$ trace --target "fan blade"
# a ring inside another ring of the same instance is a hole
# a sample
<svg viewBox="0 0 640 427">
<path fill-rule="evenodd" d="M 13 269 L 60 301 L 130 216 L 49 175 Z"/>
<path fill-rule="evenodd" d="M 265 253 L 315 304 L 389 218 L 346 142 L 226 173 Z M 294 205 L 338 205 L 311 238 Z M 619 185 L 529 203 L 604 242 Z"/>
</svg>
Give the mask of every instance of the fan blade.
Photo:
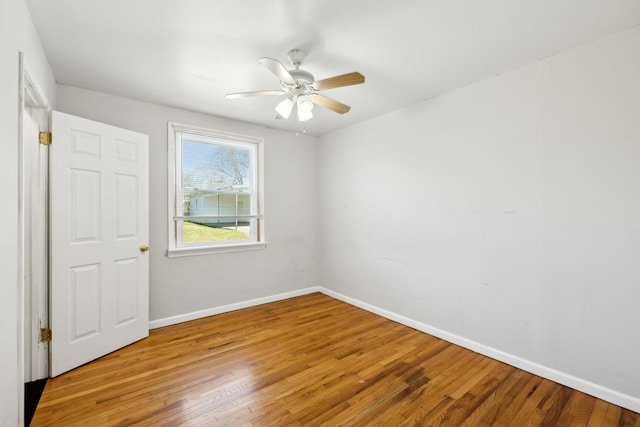
<svg viewBox="0 0 640 427">
<path fill-rule="evenodd" d="M 263 65 L 277 77 L 281 81 L 286 84 L 295 85 L 296 83 L 295 79 L 291 76 L 287 69 L 277 60 L 272 58 L 265 57 L 258 60 Z"/>
<path fill-rule="evenodd" d="M 339 114 L 343 114 L 349 111 L 351 107 L 347 105 L 341 103 L 325 96 L 321 95 L 315 95 L 311 97 L 313 103 L 318 105 L 329 109 Z"/>
<path fill-rule="evenodd" d="M 225 97 L 229 99 L 234 99 L 248 97 L 256 96 L 275 95 L 279 95 L 286 94 L 286 91 L 278 90 L 266 90 L 262 91 L 257 91 L 237 93 L 226 94 Z"/>
<path fill-rule="evenodd" d="M 361 84 L 365 82 L 365 77 L 358 72 L 353 72 L 347 74 L 336 76 L 318 81 L 314 82 L 313 86 L 319 91 L 324 90 L 341 87 L 353 85 Z"/>
</svg>

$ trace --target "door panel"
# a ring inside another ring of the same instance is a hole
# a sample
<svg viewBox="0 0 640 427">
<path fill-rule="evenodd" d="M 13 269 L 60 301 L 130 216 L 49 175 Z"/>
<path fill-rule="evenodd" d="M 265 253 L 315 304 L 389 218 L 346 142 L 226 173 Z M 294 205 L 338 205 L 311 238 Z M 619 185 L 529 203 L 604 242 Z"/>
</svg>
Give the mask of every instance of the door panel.
<svg viewBox="0 0 640 427">
<path fill-rule="evenodd" d="M 123 325 L 131 321 L 135 321 L 139 316 L 137 308 L 138 304 L 137 284 L 138 280 L 137 274 L 139 269 L 138 260 L 135 258 L 116 261 L 116 284 L 118 293 L 117 308 L 117 326 Z"/>
<path fill-rule="evenodd" d="M 71 275 L 70 286 L 70 315 L 72 323 L 71 328 L 70 342 L 74 343 L 86 338 L 96 335 L 100 333 L 100 310 L 101 304 L 100 279 L 101 277 L 100 264 L 95 264 L 91 265 L 77 266 L 70 268 Z"/>
<path fill-rule="evenodd" d="M 136 201 L 138 198 L 136 191 L 138 187 L 137 177 L 126 175 L 115 175 L 114 180 L 114 187 L 115 199 L 114 203 L 115 213 L 115 233 L 114 238 L 118 240 L 135 238 L 138 234 L 138 215 Z"/>
<path fill-rule="evenodd" d="M 100 210 L 101 191 L 100 180 L 100 172 L 96 171 L 79 170 L 72 168 L 69 170 L 71 178 L 71 186 L 70 190 L 71 204 L 69 211 L 71 226 L 71 243 L 99 242 L 100 238 L 100 223 L 101 219 Z"/>
<path fill-rule="evenodd" d="M 138 133 L 53 111 L 52 118 L 53 143 L 51 147 L 51 302 L 52 341 L 51 346 L 52 377 L 148 336 L 148 252 L 140 252 L 140 246 L 148 244 L 148 137 Z"/>
</svg>

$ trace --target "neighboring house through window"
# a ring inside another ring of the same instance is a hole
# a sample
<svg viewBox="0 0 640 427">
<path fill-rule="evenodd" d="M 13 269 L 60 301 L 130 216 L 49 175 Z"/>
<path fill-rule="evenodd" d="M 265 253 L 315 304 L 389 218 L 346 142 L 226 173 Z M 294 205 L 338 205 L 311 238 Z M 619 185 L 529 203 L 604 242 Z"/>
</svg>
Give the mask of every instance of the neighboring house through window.
<svg viewBox="0 0 640 427">
<path fill-rule="evenodd" d="M 169 256 L 180 256 L 263 248 L 265 244 L 262 196 L 262 166 L 263 142 L 261 138 L 240 135 L 173 123 L 168 124 L 169 145 Z"/>
</svg>

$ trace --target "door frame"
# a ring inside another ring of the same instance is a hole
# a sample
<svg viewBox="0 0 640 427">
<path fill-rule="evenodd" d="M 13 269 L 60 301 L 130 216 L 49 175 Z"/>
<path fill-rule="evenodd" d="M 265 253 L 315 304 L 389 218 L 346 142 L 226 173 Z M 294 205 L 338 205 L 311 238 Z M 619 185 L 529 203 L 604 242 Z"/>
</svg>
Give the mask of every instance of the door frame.
<svg viewBox="0 0 640 427">
<path fill-rule="evenodd" d="M 34 144 L 38 141 L 26 141 L 23 129 L 27 107 L 35 112 L 34 117 L 38 123 L 40 131 L 49 131 L 50 104 L 30 68 L 23 52 L 19 52 L 19 63 L 18 163 L 19 215 L 18 266 L 19 306 L 18 323 L 20 332 L 18 345 L 19 359 L 22 363 L 18 377 L 23 379 L 19 383 L 19 402 L 23 406 L 23 383 L 49 377 L 49 364 L 48 345 L 39 345 L 39 331 L 41 327 L 48 327 L 48 279 L 39 288 L 29 280 L 35 268 L 44 269 L 48 266 L 34 266 L 30 258 L 32 243 L 30 228 L 30 219 L 26 217 L 26 212 L 31 212 L 45 217 L 45 223 L 48 224 L 48 207 L 32 203 L 32 192 L 26 181 L 28 171 L 26 153 L 27 144 Z M 48 237 L 44 235 L 39 243 L 44 245 L 48 257 Z M 31 295 L 39 295 L 46 299 L 44 303 L 37 300 Z M 40 169 L 39 174 L 48 180 L 47 171 Z M 21 406 L 20 415 L 25 411 Z M 48 269 L 44 271 L 48 277 Z"/>
</svg>

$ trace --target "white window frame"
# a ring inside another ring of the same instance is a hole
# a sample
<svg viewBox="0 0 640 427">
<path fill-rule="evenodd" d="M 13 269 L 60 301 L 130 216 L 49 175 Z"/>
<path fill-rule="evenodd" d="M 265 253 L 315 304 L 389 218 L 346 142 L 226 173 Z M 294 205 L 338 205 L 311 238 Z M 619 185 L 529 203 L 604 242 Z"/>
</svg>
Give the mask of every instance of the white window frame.
<svg viewBox="0 0 640 427">
<path fill-rule="evenodd" d="M 199 127 L 169 122 L 168 127 L 168 251 L 168 257 L 178 257 L 226 252 L 232 252 L 261 249 L 266 248 L 263 197 L 264 192 L 263 181 L 263 162 L 264 142 L 262 138 L 231 133 Z M 181 235 L 182 227 L 177 225 L 188 217 L 181 216 L 182 212 L 176 204 L 182 203 L 181 172 L 182 161 L 181 155 L 182 134 L 186 134 L 196 140 L 214 140 L 217 144 L 237 146 L 250 145 L 254 146 L 252 161 L 256 166 L 251 173 L 252 188 L 255 189 L 255 197 L 252 197 L 250 218 L 253 238 L 239 241 L 226 241 L 183 244 Z"/>
</svg>

